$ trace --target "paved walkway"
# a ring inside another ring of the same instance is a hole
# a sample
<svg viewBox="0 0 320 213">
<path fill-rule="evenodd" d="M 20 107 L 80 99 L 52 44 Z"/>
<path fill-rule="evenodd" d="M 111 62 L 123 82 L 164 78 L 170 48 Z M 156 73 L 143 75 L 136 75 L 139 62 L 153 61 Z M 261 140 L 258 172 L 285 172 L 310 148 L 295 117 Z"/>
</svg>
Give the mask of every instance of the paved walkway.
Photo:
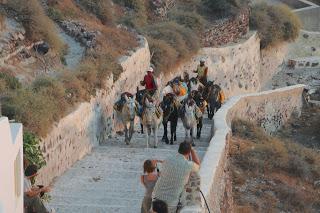
<svg viewBox="0 0 320 213">
<path fill-rule="evenodd" d="M 145 136 L 138 133 L 134 134 L 131 144 L 128 146 L 124 144 L 124 137 L 119 137 L 110 139 L 100 146 L 93 149 L 92 153 L 79 161 L 58 179 L 55 184 L 51 193 L 52 199 L 50 203 L 50 207 L 54 207 L 57 213 L 136 213 L 140 212 L 140 207 L 144 193 L 144 189 L 140 183 L 140 176 L 142 173 L 142 165 L 145 159 L 164 159 L 168 156 L 177 152 L 179 142 L 183 141 L 184 137 L 184 130 L 181 121 L 178 122 L 177 135 L 178 142 L 174 145 L 167 145 L 161 142 L 160 143 L 163 131 L 162 127 L 159 136 L 159 145 L 157 149 L 150 148 L 146 149 L 146 143 Z M 205 118 L 201 139 L 196 141 L 196 149 L 201 158 L 202 158 L 207 148 L 211 130 L 211 122 Z M 136 130 L 141 130 L 137 126 Z"/>
</svg>

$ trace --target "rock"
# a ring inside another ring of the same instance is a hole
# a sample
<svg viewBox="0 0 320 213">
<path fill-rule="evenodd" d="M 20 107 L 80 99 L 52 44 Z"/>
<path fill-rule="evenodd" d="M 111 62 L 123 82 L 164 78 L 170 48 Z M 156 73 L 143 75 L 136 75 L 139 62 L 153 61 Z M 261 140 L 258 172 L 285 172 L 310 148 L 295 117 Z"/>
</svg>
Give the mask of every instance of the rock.
<svg viewBox="0 0 320 213">
<path fill-rule="evenodd" d="M 312 63 L 311 66 L 311 67 L 315 67 L 319 65 L 319 63 L 317 61 L 316 63 Z"/>
<path fill-rule="evenodd" d="M 318 181 L 315 181 L 313 185 L 314 185 L 315 188 L 319 188 L 320 186 L 320 180 L 316 180 Z"/>
<path fill-rule="evenodd" d="M 307 39 L 309 36 L 308 34 L 303 34 L 303 37 Z"/>
<path fill-rule="evenodd" d="M 44 43 L 36 44 L 34 45 L 33 48 L 36 52 L 42 55 L 44 55 L 48 52 L 50 48 L 48 43 L 46 42 L 42 42 Z"/>
<path fill-rule="evenodd" d="M 311 47 L 311 48 L 312 51 L 316 51 L 316 48 L 315 47 Z"/>
</svg>

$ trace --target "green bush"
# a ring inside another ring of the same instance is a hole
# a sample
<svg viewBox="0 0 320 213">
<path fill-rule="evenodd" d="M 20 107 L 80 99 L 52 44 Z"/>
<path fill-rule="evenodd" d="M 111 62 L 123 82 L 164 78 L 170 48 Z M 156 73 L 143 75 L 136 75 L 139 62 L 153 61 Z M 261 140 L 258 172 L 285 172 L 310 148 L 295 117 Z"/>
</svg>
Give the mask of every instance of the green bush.
<svg viewBox="0 0 320 213">
<path fill-rule="evenodd" d="M 113 18 L 112 2 L 109 0 L 78 0 L 79 4 L 83 6 L 85 9 L 94 14 L 101 20 L 103 24 L 112 24 L 113 22 L 114 16 Z"/>
<path fill-rule="evenodd" d="M 4 72 L 0 72 L 0 80 L 1 80 L 5 81 L 6 89 L 12 89 L 10 90 L 17 89 L 21 88 L 21 84 L 18 79 L 11 75 Z"/>
<path fill-rule="evenodd" d="M 204 28 L 205 22 L 204 18 L 197 13 L 195 12 L 189 12 L 177 10 L 176 10 L 169 13 L 169 19 L 178 23 L 179 24 L 191 29 L 192 30 L 197 32 L 198 33 L 202 32 Z"/>
<path fill-rule="evenodd" d="M 209 11 L 227 11 L 231 9 L 231 5 L 229 1 L 227 0 L 202 0 L 204 5 L 205 6 L 206 6 Z"/>
<path fill-rule="evenodd" d="M 15 11 L 18 19 L 23 25 L 26 30 L 26 34 L 29 39 L 33 41 L 41 40 L 43 39 L 49 43 L 54 49 L 60 53 L 63 50 L 64 46 L 58 35 L 57 30 L 53 22 L 45 13 L 38 0 L 29 0 L 27 5 L 24 0 L 10 0 L 7 4 L 8 7 L 14 11 Z"/>
<path fill-rule="evenodd" d="M 40 140 L 33 134 L 29 132 L 24 132 L 23 137 L 23 147 L 24 155 L 29 162 L 30 164 L 35 165 L 39 168 L 40 168 L 46 164 L 44 157 L 40 149 Z"/>
<path fill-rule="evenodd" d="M 258 31 L 259 36 L 261 40 L 261 48 L 265 48 L 269 46 L 275 45 L 281 42 L 286 41 L 293 41 L 299 36 L 299 32 L 301 27 L 301 23 L 299 19 L 287 6 L 283 5 L 268 5 L 264 3 L 260 3 L 262 4 L 257 4 L 253 6 L 252 11 L 250 15 L 250 27 Z"/>
</svg>

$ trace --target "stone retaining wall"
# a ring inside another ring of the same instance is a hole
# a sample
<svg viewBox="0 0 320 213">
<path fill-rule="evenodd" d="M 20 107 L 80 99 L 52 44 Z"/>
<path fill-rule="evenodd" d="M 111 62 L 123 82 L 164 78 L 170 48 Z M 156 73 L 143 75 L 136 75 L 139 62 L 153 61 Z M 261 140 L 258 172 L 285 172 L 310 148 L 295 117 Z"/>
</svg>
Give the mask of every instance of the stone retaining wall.
<svg viewBox="0 0 320 213">
<path fill-rule="evenodd" d="M 250 13 L 249 9 L 244 9 L 241 11 L 235 16 L 218 22 L 212 26 L 207 30 L 205 32 L 202 38 L 202 42 L 204 46 L 209 47 L 218 46 L 226 44 L 230 42 L 234 42 L 238 39 L 242 37 L 244 35 L 246 35 L 249 30 L 249 17 Z"/>
<path fill-rule="evenodd" d="M 38 182 L 45 185 L 51 182 L 56 177 L 60 175 L 64 172 L 76 162 L 90 152 L 93 147 L 99 145 L 99 142 L 103 141 L 113 133 L 114 122 L 113 118 L 113 104 L 118 98 L 123 91 L 126 91 L 134 93 L 139 83 L 138 79 L 142 79 L 145 74 L 145 70 L 149 67 L 150 57 L 150 52 L 146 39 L 141 37 L 140 40 L 140 46 L 133 52 L 131 56 L 125 56 L 119 59 L 119 62 L 123 68 L 123 72 L 114 84 L 112 75 L 105 82 L 107 89 L 97 91 L 96 96 L 91 98 L 90 102 L 81 103 L 77 109 L 62 119 L 54 126 L 52 131 L 41 141 L 42 148 L 47 164 L 46 166 L 42 168 L 37 179 Z"/>
<path fill-rule="evenodd" d="M 264 128 L 266 132 L 271 133 L 278 130 L 290 117 L 293 114 L 300 114 L 303 102 L 302 96 L 304 85 L 296 85 L 275 90 L 233 97 L 225 104 L 221 108 L 214 117 L 214 137 L 211 139 L 210 144 L 202 162 L 200 171 L 201 183 L 201 189 L 209 205 L 211 212 L 233 212 L 232 207 L 232 186 L 230 181 L 228 181 L 228 173 L 227 169 L 228 161 L 228 146 L 230 142 L 230 138 L 232 133 L 231 128 L 232 121 L 238 119 L 242 119 L 251 121 Z M 203 200 L 201 204 L 195 205 L 191 207 L 185 207 L 181 213 L 194 212 L 206 212 Z"/>
<path fill-rule="evenodd" d="M 182 74 L 184 72 L 188 72 L 192 78 L 197 75 L 191 71 L 196 69 L 201 58 L 206 58 L 206 64 L 209 68 L 208 77 L 209 80 L 213 80 L 215 83 L 219 84 L 225 93 L 226 97 L 259 91 L 261 87 L 260 84 L 260 66 L 261 62 L 260 51 L 260 40 L 256 32 L 252 32 L 241 42 L 237 44 L 218 48 L 211 47 L 203 48 L 193 57 L 187 62 L 182 64 L 171 74 L 166 75 L 161 81 L 166 82 L 174 77 L 174 76 Z"/>
</svg>

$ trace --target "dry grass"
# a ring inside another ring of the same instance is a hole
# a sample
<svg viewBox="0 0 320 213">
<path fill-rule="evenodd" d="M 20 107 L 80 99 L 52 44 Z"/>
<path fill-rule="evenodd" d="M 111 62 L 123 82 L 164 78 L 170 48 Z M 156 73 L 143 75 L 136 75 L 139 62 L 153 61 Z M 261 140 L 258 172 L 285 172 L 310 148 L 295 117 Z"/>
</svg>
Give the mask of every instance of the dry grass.
<svg viewBox="0 0 320 213">
<path fill-rule="evenodd" d="M 23 0 L 10 0 L 7 4 L 8 7 L 16 12 L 19 20 L 23 25 L 26 30 L 26 34 L 29 39 L 33 41 L 44 40 L 48 42 L 51 46 L 55 50 L 60 53 L 62 53 L 64 46 L 58 35 L 57 30 L 54 24 L 50 18 L 47 17 L 45 13 L 38 0 L 29 0 L 27 5 Z"/>
<path fill-rule="evenodd" d="M 320 156 L 318 152 L 291 141 L 290 138 L 282 138 L 270 137 L 264 134 L 262 130 L 249 123 L 241 121 L 237 121 L 233 123 L 233 137 L 230 149 L 232 178 L 234 183 L 233 188 L 237 212 L 266 212 L 277 212 L 281 211 L 302 212 L 315 212 L 319 208 L 320 200 L 319 192 L 313 185 L 314 182 L 320 179 Z"/>
<path fill-rule="evenodd" d="M 281 42 L 286 41 L 294 41 L 299 36 L 299 32 L 301 27 L 301 23 L 297 15 L 292 12 L 290 8 L 284 5 L 267 5 L 265 2 L 260 4 L 255 4 L 252 9 L 250 16 L 250 27 L 257 30 L 261 39 L 261 47 L 264 48 L 275 45 Z"/>
</svg>

